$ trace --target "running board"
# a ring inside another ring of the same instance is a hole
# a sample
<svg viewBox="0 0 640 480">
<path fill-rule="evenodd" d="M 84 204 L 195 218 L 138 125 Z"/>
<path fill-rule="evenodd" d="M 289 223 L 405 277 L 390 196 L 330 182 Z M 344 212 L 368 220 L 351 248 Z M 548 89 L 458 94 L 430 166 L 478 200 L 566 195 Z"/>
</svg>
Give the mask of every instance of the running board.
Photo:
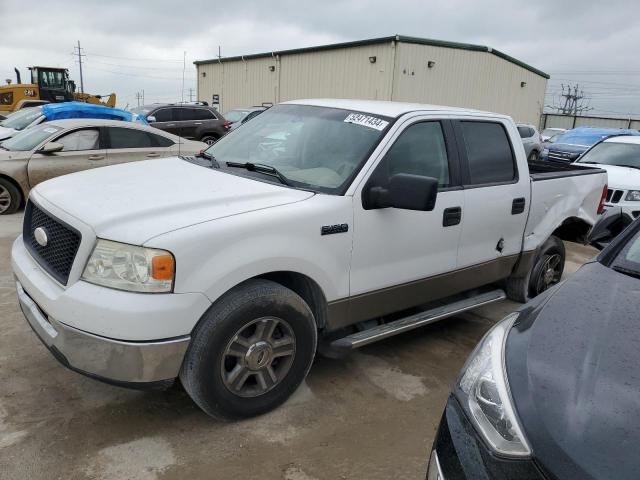
<svg viewBox="0 0 640 480">
<path fill-rule="evenodd" d="M 343 350 L 352 350 L 363 346 L 437 321 L 477 307 L 506 299 L 506 293 L 499 289 L 461 300 L 425 311 L 365 330 L 335 340 L 330 344 L 332 348 Z"/>
</svg>

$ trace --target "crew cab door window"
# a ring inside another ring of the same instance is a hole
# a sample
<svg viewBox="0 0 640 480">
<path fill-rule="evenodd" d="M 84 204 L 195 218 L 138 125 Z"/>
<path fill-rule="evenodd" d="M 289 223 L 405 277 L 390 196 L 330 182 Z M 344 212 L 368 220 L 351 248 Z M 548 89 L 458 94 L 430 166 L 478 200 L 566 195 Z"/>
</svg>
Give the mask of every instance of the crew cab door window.
<svg viewBox="0 0 640 480">
<path fill-rule="evenodd" d="M 464 121 L 460 123 L 464 139 L 468 164 L 469 184 L 474 185 L 505 182 L 513 181 L 516 177 L 515 160 L 509 139 L 502 123 L 491 122 Z"/>
</svg>

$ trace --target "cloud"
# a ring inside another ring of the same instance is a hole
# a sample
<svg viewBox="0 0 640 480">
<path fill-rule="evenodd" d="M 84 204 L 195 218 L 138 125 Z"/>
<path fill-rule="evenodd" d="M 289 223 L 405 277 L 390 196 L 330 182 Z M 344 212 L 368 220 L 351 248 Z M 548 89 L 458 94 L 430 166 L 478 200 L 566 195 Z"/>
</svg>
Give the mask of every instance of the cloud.
<svg viewBox="0 0 640 480">
<path fill-rule="evenodd" d="M 604 9 L 601 2 L 576 0 L 501 1 L 451 0 L 446 2 L 429 0 L 398 0 L 391 2 L 356 0 L 305 2 L 299 0 L 220 2 L 200 0 L 178 3 L 173 0 L 139 1 L 56 0 L 48 2 L 42 16 L 35 18 L 33 10 L 16 0 L 0 0 L 3 40 L 0 46 L 0 79 L 13 78 L 13 67 L 18 66 L 26 76 L 26 66 L 37 64 L 70 67 L 73 79 L 79 80 L 78 68 L 72 55 L 74 46 L 79 39 L 85 52 L 85 90 L 94 93 L 118 92 L 121 105 L 135 103 L 135 92 L 144 89 L 146 101 L 179 100 L 182 95 L 182 57 L 186 51 L 185 89 L 195 88 L 195 60 L 215 57 L 220 44 L 224 57 L 398 34 L 489 45 L 551 74 L 548 102 L 552 102 L 562 83 L 580 83 L 593 105 L 601 111 L 640 112 L 640 69 L 633 71 L 636 60 L 635 46 L 640 40 L 640 30 L 635 26 L 640 4 L 632 0 L 610 0 Z"/>
</svg>

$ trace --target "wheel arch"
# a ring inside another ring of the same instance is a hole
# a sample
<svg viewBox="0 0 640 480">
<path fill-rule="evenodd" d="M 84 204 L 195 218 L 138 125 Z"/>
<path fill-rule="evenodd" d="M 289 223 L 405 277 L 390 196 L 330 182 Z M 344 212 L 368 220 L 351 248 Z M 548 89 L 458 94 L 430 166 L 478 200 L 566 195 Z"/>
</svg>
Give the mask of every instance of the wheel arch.
<svg viewBox="0 0 640 480">
<path fill-rule="evenodd" d="M 562 222 L 551 234 L 550 236 L 556 236 L 562 240 L 580 243 L 584 243 L 588 234 L 592 227 L 590 224 L 583 219 L 578 217 L 569 217 Z"/>
</svg>

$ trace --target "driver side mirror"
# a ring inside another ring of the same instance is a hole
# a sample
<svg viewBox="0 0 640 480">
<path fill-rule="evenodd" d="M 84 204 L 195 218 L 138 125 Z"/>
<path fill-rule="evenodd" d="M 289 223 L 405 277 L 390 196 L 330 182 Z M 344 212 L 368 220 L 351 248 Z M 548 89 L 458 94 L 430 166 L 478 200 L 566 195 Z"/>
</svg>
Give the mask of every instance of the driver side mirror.
<svg viewBox="0 0 640 480">
<path fill-rule="evenodd" d="M 438 181 L 436 178 L 410 174 L 397 174 L 392 176 L 389 180 L 388 188 L 373 185 L 365 187 L 367 189 L 363 198 L 363 208 L 366 210 L 384 208 L 388 207 L 401 209 L 421 211 L 432 211 L 435 207 L 438 189 Z"/>
<path fill-rule="evenodd" d="M 55 142 L 49 142 L 44 145 L 44 146 L 40 148 L 38 152 L 44 154 L 50 154 L 61 151 L 63 150 L 64 146 L 63 144 Z"/>
<path fill-rule="evenodd" d="M 146 120 L 150 123 L 157 122 L 156 116 L 150 115 L 146 117 Z"/>
</svg>

